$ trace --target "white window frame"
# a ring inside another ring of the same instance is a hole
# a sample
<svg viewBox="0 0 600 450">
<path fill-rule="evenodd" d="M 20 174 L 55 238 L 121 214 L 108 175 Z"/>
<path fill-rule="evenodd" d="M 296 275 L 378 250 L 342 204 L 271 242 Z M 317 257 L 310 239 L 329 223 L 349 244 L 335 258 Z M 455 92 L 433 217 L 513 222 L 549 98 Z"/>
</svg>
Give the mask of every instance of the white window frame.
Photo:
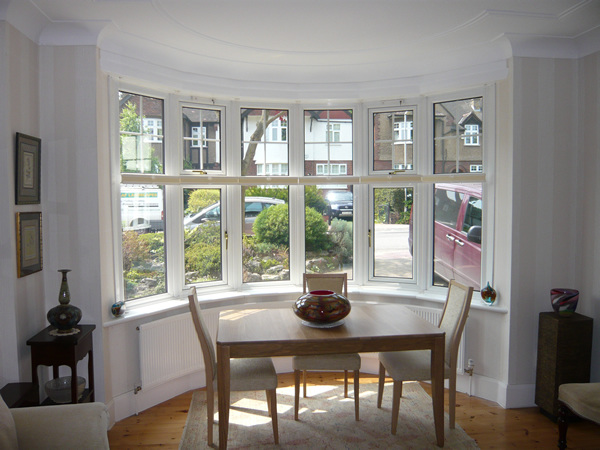
<svg viewBox="0 0 600 450">
<path fill-rule="evenodd" d="M 280 116 L 269 125 L 265 134 L 267 137 L 267 142 L 287 142 L 287 135 L 288 137 L 287 128 L 287 120 L 284 122 Z M 285 133 L 286 138 L 282 137 Z"/>
<path fill-rule="evenodd" d="M 394 122 L 393 129 L 393 139 L 395 142 L 400 141 L 412 141 L 413 121 L 405 121 L 401 122 Z"/>
<path fill-rule="evenodd" d="M 191 127 L 191 133 L 192 137 L 191 142 L 191 147 L 196 148 L 207 147 L 206 143 L 207 137 L 207 129 L 205 125 L 200 127 Z"/>
<path fill-rule="evenodd" d="M 165 100 L 163 124 L 165 153 L 165 174 L 124 174 L 114 178 L 112 187 L 114 252 L 115 257 L 115 298 L 122 299 L 122 275 L 120 213 L 120 184 L 154 184 L 165 185 L 166 208 L 165 212 L 166 228 L 170 230 L 166 238 L 166 255 L 169 266 L 167 276 L 168 293 L 162 295 L 128 302 L 133 305 L 181 297 L 187 288 L 184 283 L 183 250 L 183 227 L 176 226 L 183 216 L 182 191 L 184 187 L 221 186 L 223 203 L 221 212 L 223 222 L 222 233 L 227 232 L 229 250 L 223 253 L 223 281 L 201 286 L 203 292 L 253 290 L 266 284 L 242 284 L 241 257 L 234 249 L 242 246 L 243 207 L 241 193 L 241 185 L 289 185 L 290 229 L 290 282 L 268 282 L 268 286 L 300 285 L 304 262 L 304 202 L 302 186 L 308 184 L 336 186 L 341 183 L 314 176 L 304 176 L 304 152 L 291 149 L 302 149 L 304 145 L 304 110 L 349 109 L 353 111 L 351 144 L 353 148 L 369 148 L 369 151 L 353 152 L 354 175 L 344 177 L 343 184 L 354 185 L 354 278 L 351 283 L 364 286 L 375 285 L 398 289 L 398 282 L 385 283 L 368 278 L 371 271 L 367 237 L 373 215 L 368 199 L 371 188 L 381 186 L 414 186 L 414 198 L 427 198 L 422 204 L 431 206 L 434 181 L 449 180 L 448 175 L 434 175 L 430 157 L 423 149 L 433 149 L 433 125 L 427 118 L 433 116 L 433 103 L 480 96 L 484 96 L 486 132 L 483 136 L 485 173 L 453 174 L 452 181 L 483 181 L 484 220 L 485 224 L 482 243 L 482 281 L 493 283 L 493 184 L 486 180 L 486 173 L 494 172 L 494 121 L 495 109 L 494 86 L 430 97 L 424 97 L 407 102 L 414 115 L 413 138 L 415 143 L 422 143 L 420 148 L 415 150 L 414 165 L 418 170 L 391 175 L 372 171 L 372 112 L 386 109 L 398 111 L 397 101 L 384 101 L 371 104 L 302 105 L 278 104 L 254 106 L 248 103 L 221 101 L 211 107 L 221 109 L 223 173 L 217 178 L 181 169 L 182 149 L 181 105 L 202 108 L 207 106 L 200 100 L 196 103 L 175 94 L 132 86 L 111 77 L 109 82 L 111 142 L 111 171 L 119 174 L 118 90 Z M 272 180 L 269 175 L 240 177 L 241 110 L 246 108 L 288 110 L 288 176 Z M 433 208 L 423 207 L 415 218 L 415 254 L 430 255 L 432 243 L 426 236 L 433 236 Z M 415 283 L 400 283 L 400 287 L 408 292 L 438 291 L 431 285 L 432 267 L 424 256 L 414 266 Z"/>
<path fill-rule="evenodd" d="M 475 124 L 464 124 L 464 132 L 463 137 L 465 146 L 480 146 L 479 139 L 480 136 L 479 131 L 479 125 Z"/>
<path fill-rule="evenodd" d="M 151 142 L 162 143 L 163 132 L 163 120 L 158 118 L 142 118 L 142 124 L 143 130 L 152 130 L 149 132 L 143 131 L 144 141 L 147 142 Z"/>
<path fill-rule="evenodd" d="M 193 143 L 193 136 L 185 137 L 182 136 L 183 124 L 183 116 L 182 112 L 183 108 L 195 108 L 205 110 L 219 111 L 220 121 L 220 140 L 214 139 L 209 139 L 206 137 L 207 133 L 206 127 L 203 126 L 202 136 L 204 147 L 206 147 L 208 142 L 216 142 L 218 150 L 216 160 L 221 166 L 221 170 L 209 170 L 211 174 L 225 175 L 227 172 L 227 156 L 224 151 L 227 147 L 228 138 L 223 133 L 226 116 L 225 114 L 226 110 L 225 106 L 213 104 L 209 105 L 204 103 L 193 103 L 179 99 L 177 107 L 178 111 L 176 121 L 178 129 L 176 134 L 180 140 L 179 142 L 190 141 Z M 189 175 L 191 171 L 183 169 L 183 149 L 180 144 L 176 147 L 179 151 L 173 153 L 179 156 L 181 167 L 179 173 Z M 192 148 L 200 148 L 199 146 L 191 145 Z M 203 166 L 202 154 L 200 154 L 201 163 Z M 171 105 L 170 111 L 176 106 Z M 173 109 L 172 114 L 175 114 Z"/>
<path fill-rule="evenodd" d="M 347 175 L 347 163 L 316 163 L 316 169 L 317 175 L 330 175 L 334 176 L 341 175 Z M 334 172 L 333 168 L 337 168 L 337 173 L 332 173 Z"/>
</svg>

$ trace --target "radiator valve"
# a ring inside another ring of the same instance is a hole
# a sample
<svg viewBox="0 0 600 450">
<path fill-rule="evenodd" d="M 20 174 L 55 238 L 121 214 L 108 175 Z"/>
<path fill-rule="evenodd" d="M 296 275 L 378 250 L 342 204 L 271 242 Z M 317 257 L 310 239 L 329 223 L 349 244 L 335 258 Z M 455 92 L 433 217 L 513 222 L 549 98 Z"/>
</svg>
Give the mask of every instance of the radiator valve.
<svg viewBox="0 0 600 450">
<path fill-rule="evenodd" d="M 467 373 L 470 375 L 468 376 L 473 376 L 474 364 L 473 358 L 468 360 L 467 368 L 465 369 L 465 373 Z"/>
</svg>

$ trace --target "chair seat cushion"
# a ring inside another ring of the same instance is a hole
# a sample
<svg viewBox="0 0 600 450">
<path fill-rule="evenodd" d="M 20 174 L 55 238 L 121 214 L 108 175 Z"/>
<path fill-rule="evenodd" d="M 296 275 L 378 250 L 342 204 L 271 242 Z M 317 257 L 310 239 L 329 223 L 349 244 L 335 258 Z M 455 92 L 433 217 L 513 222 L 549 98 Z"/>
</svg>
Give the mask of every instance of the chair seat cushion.
<svg viewBox="0 0 600 450">
<path fill-rule="evenodd" d="M 387 372 L 394 381 L 419 381 L 431 379 L 431 351 L 427 350 L 415 350 L 413 351 L 383 352 L 379 353 L 379 359 L 385 368 Z M 450 374 L 450 367 L 445 363 L 445 378 L 449 378 Z"/>
<path fill-rule="evenodd" d="M 238 358 L 230 360 L 230 387 L 231 391 L 271 390 L 277 388 L 277 375 L 273 364 L 271 358 Z"/>
<path fill-rule="evenodd" d="M 360 370 L 361 364 L 361 359 L 359 353 L 351 353 L 349 354 L 315 355 L 311 356 L 294 356 L 292 360 L 293 370 Z"/>
<path fill-rule="evenodd" d="M 559 400 L 564 403 L 575 413 L 579 416 L 595 422 L 600 423 L 600 383 L 568 383 L 559 386 Z"/>
</svg>

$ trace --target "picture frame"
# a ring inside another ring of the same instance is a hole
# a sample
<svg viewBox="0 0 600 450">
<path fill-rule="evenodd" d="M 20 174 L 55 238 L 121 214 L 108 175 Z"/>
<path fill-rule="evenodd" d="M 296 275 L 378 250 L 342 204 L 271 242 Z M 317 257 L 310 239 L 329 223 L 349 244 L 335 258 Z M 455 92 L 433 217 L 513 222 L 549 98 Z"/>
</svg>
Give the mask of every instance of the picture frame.
<svg viewBox="0 0 600 450">
<path fill-rule="evenodd" d="M 21 133 L 16 133 L 15 186 L 15 202 L 17 205 L 26 204 L 40 204 L 41 159 L 41 139 Z"/>
<path fill-rule="evenodd" d="M 17 274 L 19 278 L 41 271 L 43 266 L 42 247 L 42 212 L 16 212 L 17 238 Z"/>
</svg>

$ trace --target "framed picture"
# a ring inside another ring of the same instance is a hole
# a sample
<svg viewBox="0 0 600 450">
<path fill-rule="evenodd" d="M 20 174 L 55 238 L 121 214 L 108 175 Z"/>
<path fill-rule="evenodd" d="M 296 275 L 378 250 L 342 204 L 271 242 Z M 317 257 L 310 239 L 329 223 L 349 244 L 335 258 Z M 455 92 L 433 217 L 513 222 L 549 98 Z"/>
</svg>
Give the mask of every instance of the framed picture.
<svg viewBox="0 0 600 450">
<path fill-rule="evenodd" d="M 15 190 L 15 201 L 17 205 L 22 204 L 40 204 L 40 178 L 41 160 L 40 156 L 41 140 L 37 138 L 20 133 L 16 133 L 16 172 L 15 179 L 16 183 Z"/>
<path fill-rule="evenodd" d="M 41 212 L 21 212 L 16 214 L 17 226 L 17 266 L 19 278 L 42 270 L 42 221 Z"/>
</svg>

